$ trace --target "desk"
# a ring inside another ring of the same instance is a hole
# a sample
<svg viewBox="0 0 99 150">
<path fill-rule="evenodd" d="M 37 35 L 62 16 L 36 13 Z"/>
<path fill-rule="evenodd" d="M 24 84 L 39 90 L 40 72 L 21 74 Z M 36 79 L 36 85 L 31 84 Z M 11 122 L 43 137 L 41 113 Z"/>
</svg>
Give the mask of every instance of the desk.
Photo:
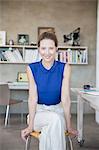
<svg viewBox="0 0 99 150">
<path fill-rule="evenodd" d="M 20 90 L 21 91 L 21 90 L 25 90 L 25 93 L 28 94 L 28 90 L 29 88 L 28 88 L 28 82 L 0 82 L 0 85 L 8 84 L 10 90 L 15 90 L 15 93 L 17 90 Z M 6 109 L 5 127 L 7 125 L 8 115 L 9 114 L 9 107 L 10 107 L 10 105 L 6 104 L 7 105 L 7 109 Z M 21 102 L 27 102 L 27 99 L 25 100 L 21 98 L 18 98 L 19 97 L 19 93 L 17 98 L 13 98 L 16 99 L 16 100 L 19 99 L 19 100 L 21 99 Z M 23 111 L 22 111 L 22 108 L 20 109 L 21 110 L 21 114 L 22 114 L 21 116 L 21 120 L 23 121 Z M 17 104 L 18 102 L 15 101 L 13 104 Z M 10 97 L 12 96 L 10 95 Z M 19 110 L 18 112 L 20 112 Z M 23 105 L 23 103 L 22 104 Z M 27 93 L 26 92 L 27 92 Z M 10 100 L 9 100 L 10 101 Z M 10 102 L 9 102 L 10 103 Z M 23 106 L 22 106 L 23 107 Z"/>
<path fill-rule="evenodd" d="M 10 90 L 28 90 L 29 89 L 28 84 L 28 82 L 0 82 L 0 84 L 8 84 Z"/>
<path fill-rule="evenodd" d="M 19 90 L 21 91 L 22 90 L 28 91 L 29 90 L 28 83 L 29 82 L 0 82 L 0 84 L 8 84 L 10 90 L 16 90 L 14 91 Z M 23 100 L 23 102 L 27 102 L 27 100 Z"/>
<path fill-rule="evenodd" d="M 82 144 L 83 144 L 83 105 L 84 101 L 88 102 L 90 107 L 98 111 L 99 111 L 99 94 L 98 96 L 84 93 L 79 91 L 81 91 L 81 89 L 75 88 L 70 89 L 75 93 L 77 94 L 77 123 L 78 137 L 78 142 Z"/>
<path fill-rule="evenodd" d="M 28 82 L 8 82 L 9 88 L 9 89 L 14 90 L 28 90 L 29 89 L 28 84 Z"/>
<path fill-rule="evenodd" d="M 22 90 L 27 91 L 29 90 L 28 82 L 8 82 L 9 89 L 12 90 L 19 90 L 22 91 L 20 90 L 24 91 Z M 27 103 L 27 99 L 25 99 L 22 101 Z M 28 93 L 27 92 L 27 94 L 28 94 Z"/>
</svg>

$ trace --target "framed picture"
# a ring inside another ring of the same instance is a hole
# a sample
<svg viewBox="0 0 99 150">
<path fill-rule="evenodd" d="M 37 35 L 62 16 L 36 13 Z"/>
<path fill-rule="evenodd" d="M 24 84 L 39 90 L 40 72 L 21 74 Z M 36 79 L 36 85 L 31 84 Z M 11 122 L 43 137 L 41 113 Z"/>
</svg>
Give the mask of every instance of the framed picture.
<svg viewBox="0 0 99 150">
<path fill-rule="evenodd" d="M 18 44 L 21 45 L 29 45 L 29 35 L 27 34 L 18 34 Z"/>
<path fill-rule="evenodd" d="M 1 46 L 6 45 L 6 31 L 0 31 L 0 44 Z"/>
<path fill-rule="evenodd" d="M 54 27 L 38 27 L 38 38 L 40 35 L 41 34 L 44 32 L 51 32 L 55 33 L 55 31 Z"/>
</svg>

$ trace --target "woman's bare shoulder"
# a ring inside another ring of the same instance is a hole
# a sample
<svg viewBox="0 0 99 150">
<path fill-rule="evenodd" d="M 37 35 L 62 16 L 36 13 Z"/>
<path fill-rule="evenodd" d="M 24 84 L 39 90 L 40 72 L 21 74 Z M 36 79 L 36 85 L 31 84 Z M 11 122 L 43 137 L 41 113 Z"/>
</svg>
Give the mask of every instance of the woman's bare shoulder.
<svg viewBox="0 0 99 150">
<path fill-rule="evenodd" d="M 64 78 L 66 76 L 70 76 L 71 72 L 71 65 L 67 63 L 66 65 L 65 63 L 64 72 Z"/>
</svg>

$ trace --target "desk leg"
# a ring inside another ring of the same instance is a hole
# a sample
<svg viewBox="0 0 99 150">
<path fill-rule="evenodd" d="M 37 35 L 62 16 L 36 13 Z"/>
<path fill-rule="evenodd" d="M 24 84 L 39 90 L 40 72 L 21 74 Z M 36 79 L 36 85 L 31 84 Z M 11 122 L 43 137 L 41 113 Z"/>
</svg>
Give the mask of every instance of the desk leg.
<svg viewBox="0 0 99 150">
<path fill-rule="evenodd" d="M 82 142 L 83 140 L 83 100 L 80 95 L 78 95 L 77 100 L 78 101 L 77 106 L 77 123 L 78 137 L 78 142 Z"/>
</svg>

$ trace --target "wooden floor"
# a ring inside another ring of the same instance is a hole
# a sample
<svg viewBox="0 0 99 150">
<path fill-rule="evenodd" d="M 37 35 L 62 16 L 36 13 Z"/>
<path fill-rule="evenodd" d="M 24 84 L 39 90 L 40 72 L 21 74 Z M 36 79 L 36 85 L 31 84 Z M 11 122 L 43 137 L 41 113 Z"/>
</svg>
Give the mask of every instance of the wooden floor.
<svg viewBox="0 0 99 150">
<path fill-rule="evenodd" d="M 21 139 L 20 134 L 21 129 L 25 128 L 26 127 L 25 118 L 26 118 L 24 115 L 24 119 L 23 123 L 21 122 L 20 117 L 21 116 L 13 115 L 15 116 L 11 116 L 10 123 L 7 128 L 4 128 L 4 121 L 3 116 L 0 116 L 0 150 L 24 150 L 25 144 Z M 84 118 L 84 136 L 85 142 L 83 146 L 84 147 L 79 147 L 79 145 L 77 141 L 77 139 L 73 139 L 74 149 L 75 150 L 99 150 L 99 125 L 95 123 L 94 119 L 94 115 L 85 115 Z M 38 150 L 38 141 L 35 139 L 33 139 L 31 143 L 31 150 Z M 73 115 L 73 126 L 76 127 L 76 117 L 77 116 Z"/>
</svg>

